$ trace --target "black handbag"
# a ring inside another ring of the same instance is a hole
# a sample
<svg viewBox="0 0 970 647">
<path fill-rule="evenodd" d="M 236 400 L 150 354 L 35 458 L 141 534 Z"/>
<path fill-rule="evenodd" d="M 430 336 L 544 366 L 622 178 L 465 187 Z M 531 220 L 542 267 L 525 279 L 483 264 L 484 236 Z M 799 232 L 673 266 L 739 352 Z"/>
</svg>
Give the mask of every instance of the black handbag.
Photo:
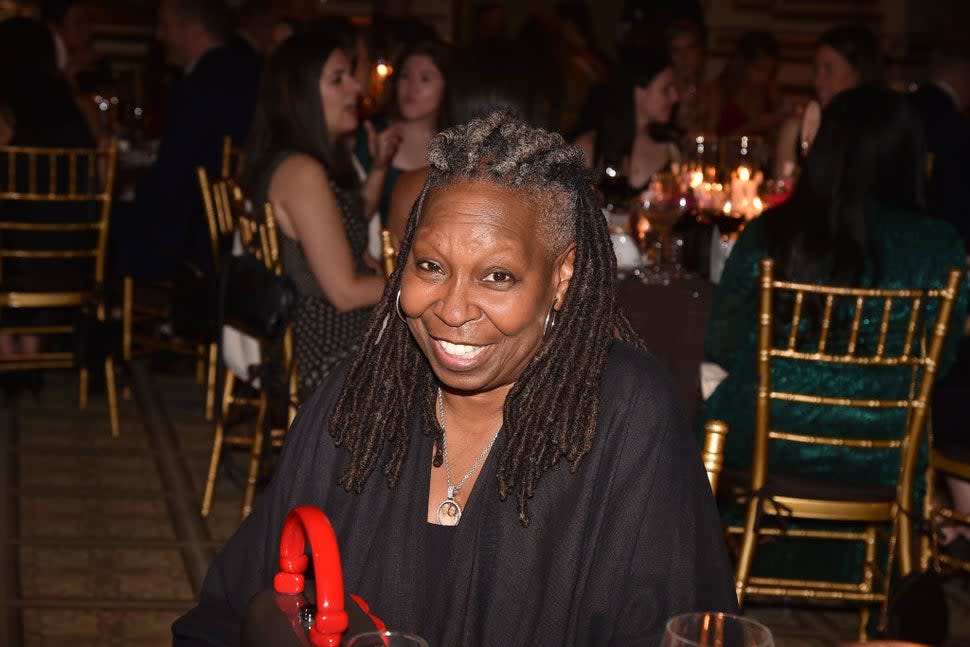
<svg viewBox="0 0 970 647">
<path fill-rule="evenodd" d="M 297 300 L 297 290 L 292 280 L 285 276 L 276 274 L 252 253 L 248 251 L 236 256 L 230 254 L 225 258 L 218 275 L 218 295 L 217 299 L 219 318 L 223 324 L 229 325 L 251 336 L 266 339 L 274 339 L 281 336 L 290 320 Z"/>
</svg>

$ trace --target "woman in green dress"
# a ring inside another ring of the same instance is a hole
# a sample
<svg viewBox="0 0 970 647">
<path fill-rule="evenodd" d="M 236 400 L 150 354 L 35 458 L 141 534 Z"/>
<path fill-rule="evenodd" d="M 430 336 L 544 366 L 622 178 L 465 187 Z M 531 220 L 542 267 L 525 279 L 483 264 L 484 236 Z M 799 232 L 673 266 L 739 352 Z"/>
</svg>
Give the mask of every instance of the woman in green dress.
<svg viewBox="0 0 970 647">
<path fill-rule="evenodd" d="M 964 266 L 965 254 L 958 233 L 946 222 L 926 217 L 923 207 L 925 156 L 918 118 L 904 97 L 887 90 L 862 86 L 840 94 L 826 107 L 822 124 L 791 199 L 748 224 L 729 257 L 714 299 L 705 346 L 707 357 L 729 373 L 707 401 L 704 418 L 725 420 L 729 426 L 725 454 L 726 467 L 744 470 L 751 464 L 757 381 L 756 354 L 760 259 L 774 257 L 779 278 L 800 282 L 888 288 L 942 287 L 950 268 Z M 838 447 L 788 444 L 768 457 L 772 471 L 850 484 L 895 481 L 899 464 L 876 451 L 860 452 Z M 775 388 L 856 397 L 883 389 L 886 398 L 907 396 L 909 379 L 887 377 L 883 369 L 860 366 L 851 374 L 833 371 L 821 365 L 776 363 L 771 377 Z M 874 435 L 906 413 L 892 410 L 865 410 L 774 402 L 770 411 L 773 429 L 830 435 Z M 939 377 L 945 375 L 955 356 L 967 309 L 967 288 L 962 283 L 940 361 Z M 821 305 L 806 303 L 802 322 L 806 330 L 817 329 Z M 895 308 L 893 319 L 909 317 L 907 309 Z M 876 342 L 862 334 L 859 341 L 861 349 Z M 777 307 L 791 311 L 791 303 L 777 303 Z M 845 306 L 833 316 L 848 316 Z M 830 339 L 830 344 L 845 344 L 846 340 Z M 901 339 L 889 339 L 889 345 L 903 343 Z"/>
</svg>

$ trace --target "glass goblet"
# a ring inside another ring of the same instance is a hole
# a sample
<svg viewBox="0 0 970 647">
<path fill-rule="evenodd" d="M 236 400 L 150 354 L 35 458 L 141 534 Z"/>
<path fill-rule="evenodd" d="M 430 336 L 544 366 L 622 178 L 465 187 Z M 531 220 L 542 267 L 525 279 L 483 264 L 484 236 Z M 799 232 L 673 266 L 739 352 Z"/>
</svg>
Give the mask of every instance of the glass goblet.
<svg viewBox="0 0 970 647">
<path fill-rule="evenodd" d="M 356 635 L 350 638 L 346 647 L 429 647 L 428 642 L 416 635 L 404 632 L 392 631 L 375 631 Z"/>
<path fill-rule="evenodd" d="M 763 625 L 753 620 L 739 616 L 716 612 L 691 612 L 672 617 L 667 623 L 662 647 L 698 647 L 702 646 L 721 647 L 774 647 L 773 638 L 770 631 Z"/>
</svg>

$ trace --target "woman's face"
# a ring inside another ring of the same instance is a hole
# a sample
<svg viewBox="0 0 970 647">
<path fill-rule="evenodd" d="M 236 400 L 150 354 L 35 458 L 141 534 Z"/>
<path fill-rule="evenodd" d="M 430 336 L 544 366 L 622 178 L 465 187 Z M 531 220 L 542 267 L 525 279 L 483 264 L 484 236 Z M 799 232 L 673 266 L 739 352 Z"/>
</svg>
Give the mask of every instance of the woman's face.
<svg viewBox="0 0 970 647">
<path fill-rule="evenodd" d="M 819 100 L 822 106 L 826 106 L 837 93 L 855 87 L 858 83 L 858 78 L 856 72 L 852 66 L 837 50 L 826 44 L 822 44 L 817 48 L 815 56 L 815 86 Z"/>
<path fill-rule="evenodd" d="M 435 374 L 447 389 L 476 393 L 510 389 L 540 348 L 545 320 L 555 302 L 561 306 L 572 275 L 574 248 L 557 255 L 548 250 L 537 231 L 538 219 L 535 207 L 525 197 L 489 182 L 465 181 L 434 190 L 426 199 L 402 278 L 400 305 L 413 336 L 430 363 Z"/>
<path fill-rule="evenodd" d="M 353 75 L 349 59 L 343 50 L 337 49 L 329 57 L 323 67 L 319 82 L 319 88 L 326 126 L 331 139 L 335 140 L 340 137 L 356 130 L 358 123 L 358 99 L 360 87 Z"/>
<path fill-rule="evenodd" d="M 670 121 L 672 109 L 679 99 L 674 83 L 674 75 L 671 67 L 667 67 L 653 78 L 647 86 L 634 86 L 634 104 L 640 121 L 646 123 L 665 123 Z"/>
<path fill-rule="evenodd" d="M 414 54 L 406 58 L 399 73 L 396 86 L 399 111 L 403 120 L 436 119 L 444 96 L 445 80 L 441 72 L 431 57 L 423 54 Z"/>
</svg>

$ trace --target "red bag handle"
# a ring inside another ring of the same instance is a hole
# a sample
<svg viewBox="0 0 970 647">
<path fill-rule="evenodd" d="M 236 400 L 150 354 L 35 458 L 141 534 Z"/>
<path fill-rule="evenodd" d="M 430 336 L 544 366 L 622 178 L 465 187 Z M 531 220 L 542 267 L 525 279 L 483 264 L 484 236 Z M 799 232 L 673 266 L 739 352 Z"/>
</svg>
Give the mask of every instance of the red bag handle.
<svg viewBox="0 0 970 647">
<path fill-rule="evenodd" d="M 274 589 L 281 594 L 295 595 L 303 593 L 305 581 L 304 574 L 309 564 L 305 552 L 309 543 L 314 565 L 317 614 L 307 637 L 315 647 L 339 647 L 343 633 L 348 629 L 348 616 L 344 608 L 343 578 L 338 545 L 332 526 L 324 513 L 314 506 L 298 506 L 288 514 L 283 527 L 280 544 L 280 572 L 274 577 Z"/>
</svg>

